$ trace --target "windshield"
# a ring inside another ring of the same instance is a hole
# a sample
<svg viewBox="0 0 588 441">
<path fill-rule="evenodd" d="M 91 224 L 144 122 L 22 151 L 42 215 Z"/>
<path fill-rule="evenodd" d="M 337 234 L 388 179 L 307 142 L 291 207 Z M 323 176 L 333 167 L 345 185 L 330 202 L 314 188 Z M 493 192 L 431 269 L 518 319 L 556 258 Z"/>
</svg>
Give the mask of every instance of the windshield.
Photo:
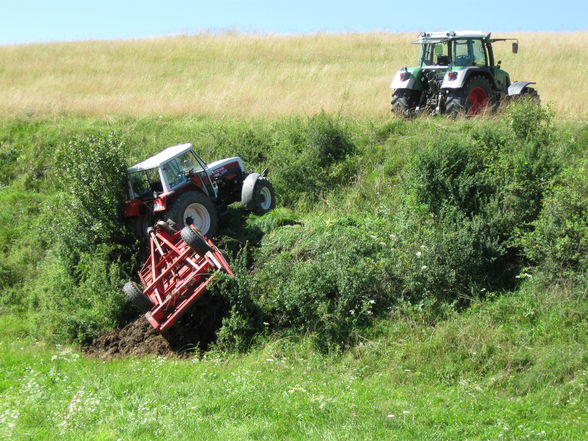
<svg viewBox="0 0 588 441">
<path fill-rule="evenodd" d="M 129 180 L 134 197 L 140 197 L 151 196 L 153 192 L 162 192 L 162 186 L 159 174 L 159 170 L 156 168 L 129 173 Z"/>
<path fill-rule="evenodd" d="M 421 66 L 438 65 L 446 66 L 449 64 L 449 60 L 448 47 L 447 42 L 442 42 L 438 43 L 421 44 L 420 63 Z"/>
<path fill-rule="evenodd" d="M 192 152 L 188 151 L 169 161 L 163 165 L 162 169 L 169 187 L 174 188 L 186 182 L 189 175 L 202 170 L 202 168 Z"/>
<path fill-rule="evenodd" d="M 188 151 L 180 155 L 179 155 L 177 159 L 185 174 L 194 173 L 203 170 L 192 151 Z"/>
</svg>

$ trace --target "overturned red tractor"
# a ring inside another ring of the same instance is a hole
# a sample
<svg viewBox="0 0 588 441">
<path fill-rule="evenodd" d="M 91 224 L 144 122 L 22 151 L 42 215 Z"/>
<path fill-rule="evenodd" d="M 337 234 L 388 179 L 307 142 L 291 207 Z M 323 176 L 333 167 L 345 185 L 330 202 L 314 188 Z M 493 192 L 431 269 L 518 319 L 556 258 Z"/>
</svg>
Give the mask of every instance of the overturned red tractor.
<svg viewBox="0 0 588 441">
<path fill-rule="evenodd" d="M 194 151 L 191 144 L 183 144 L 170 147 L 128 169 L 130 200 L 125 202 L 124 215 L 139 236 L 145 236 L 147 229 L 159 220 L 171 220 L 179 230 L 188 225 L 193 225 L 206 236 L 213 236 L 218 226 L 218 217 L 229 204 L 240 201 L 246 210 L 260 214 L 264 214 L 275 207 L 275 199 L 272 183 L 266 178 L 267 170 L 260 174 L 247 172 L 240 157 L 233 157 L 219 160 L 206 164 Z"/>
</svg>

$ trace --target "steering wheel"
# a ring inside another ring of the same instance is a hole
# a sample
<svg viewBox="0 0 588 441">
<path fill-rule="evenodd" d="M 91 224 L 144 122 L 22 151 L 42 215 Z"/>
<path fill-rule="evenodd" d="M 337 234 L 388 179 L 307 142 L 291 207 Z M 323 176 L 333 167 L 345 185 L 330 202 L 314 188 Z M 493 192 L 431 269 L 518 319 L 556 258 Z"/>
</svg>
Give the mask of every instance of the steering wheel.
<svg viewBox="0 0 588 441">
<path fill-rule="evenodd" d="M 470 60 L 470 57 L 467 55 L 460 55 L 455 58 L 454 63 L 456 65 L 462 66 L 467 65 L 467 64 Z"/>
</svg>

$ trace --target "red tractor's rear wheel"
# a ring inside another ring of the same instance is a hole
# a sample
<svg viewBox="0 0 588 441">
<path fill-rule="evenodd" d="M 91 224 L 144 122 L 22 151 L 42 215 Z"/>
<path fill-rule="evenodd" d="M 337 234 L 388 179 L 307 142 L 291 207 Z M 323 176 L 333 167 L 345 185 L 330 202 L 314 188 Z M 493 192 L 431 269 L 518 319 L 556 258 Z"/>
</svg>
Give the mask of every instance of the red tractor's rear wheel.
<svg viewBox="0 0 588 441">
<path fill-rule="evenodd" d="M 199 229 L 205 236 L 212 236 L 216 231 L 218 224 L 218 217 L 216 209 L 211 200 L 205 195 L 196 191 L 190 191 L 180 195 L 171 205 L 166 216 L 176 224 L 176 228 L 181 229 L 189 225 L 193 225 Z"/>
</svg>

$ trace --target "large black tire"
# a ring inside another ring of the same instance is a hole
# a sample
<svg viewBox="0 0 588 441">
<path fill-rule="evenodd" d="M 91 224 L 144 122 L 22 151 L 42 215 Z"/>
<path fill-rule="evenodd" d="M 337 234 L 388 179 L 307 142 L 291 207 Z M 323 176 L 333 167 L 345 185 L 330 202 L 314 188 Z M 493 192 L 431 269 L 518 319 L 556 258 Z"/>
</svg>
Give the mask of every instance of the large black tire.
<svg viewBox="0 0 588 441">
<path fill-rule="evenodd" d="M 251 202 L 246 206 L 246 210 L 252 211 L 258 215 L 262 215 L 272 210 L 275 206 L 275 194 L 271 183 L 266 177 L 259 177 L 256 181 Z"/>
<path fill-rule="evenodd" d="M 124 293 L 127 298 L 134 306 L 137 309 L 142 313 L 150 311 L 153 306 L 153 304 L 149 298 L 145 295 L 143 293 L 139 286 L 135 282 L 129 281 L 124 285 L 123 290 Z"/>
<path fill-rule="evenodd" d="M 392 96 L 391 105 L 391 111 L 396 114 L 403 117 L 408 117 L 414 115 L 419 98 L 420 94 L 419 91 L 412 90 L 408 89 L 398 89 L 393 92 Z"/>
<path fill-rule="evenodd" d="M 151 215 L 146 215 L 144 216 L 137 216 L 128 218 L 126 221 L 129 228 L 137 238 L 141 241 L 146 242 L 148 238 L 147 230 L 152 224 L 152 219 Z"/>
<path fill-rule="evenodd" d="M 472 75 L 463 88 L 449 90 L 445 102 L 445 113 L 454 116 L 462 114 L 472 116 L 480 114 L 487 108 L 491 108 L 492 104 L 492 86 L 490 82 L 486 77 L 478 75 Z"/>
<path fill-rule="evenodd" d="M 209 251 L 213 251 L 212 250 L 208 243 L 194 230 L 191 227 L 187 226 L 181 230 L 180 234 L 182 238 L 198 255 L 203 256 Z"/>
<path fill-rule="evenodd" d="M 534 88 L 528 86 L 523 88 L 523 89 L 518 97 L 518 99 L 526 99 L 534 102 L 538 105 L 540 105 L 540 97 L 538 93 Z"/>
<path fill-rule="evenodd" d="M 191 224 L 198 228 L 203 234 L 209 237 L 215 234 L 218 224 L 218 215 L 213 203 L 206 195 L 196 191 L 192 191 L 181 194 L 177 199 L 173 201 L 167 213 L 167 217 L 175 223 L 177 229 L 181 229 Z"/>
</svg>

